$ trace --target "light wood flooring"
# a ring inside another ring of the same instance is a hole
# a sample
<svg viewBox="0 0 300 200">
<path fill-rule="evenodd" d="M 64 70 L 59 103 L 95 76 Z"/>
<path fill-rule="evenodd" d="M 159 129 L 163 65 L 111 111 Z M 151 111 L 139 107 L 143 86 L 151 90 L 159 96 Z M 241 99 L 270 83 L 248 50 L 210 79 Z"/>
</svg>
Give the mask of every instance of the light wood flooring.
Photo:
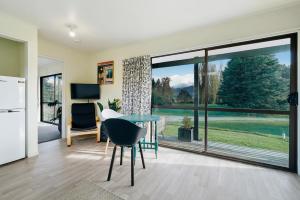
<svg viewBox="0 0 300 200">
<path fill-rule="evenodd" d="M 105 143 L 98 144 L 92 139 L 76 140 L 72 147 L 67 148 L 64 141 L 59 140 L 45 143 L 39 145 L 39 156 L 19 161 L 0 167 L 0 200 L 31 200 L 54 199 L 84 180 L 91 181 L 124 198 L 132 200 L 136 199 L 175 200 L 195 199 L 212 200 L 270 200 L 300 200 L 300 178 L 296 174 L 239 163 L 160 147 L 158 159 L 155 159 L 154 151 L 148 150 L 145 153 L 146 170 L 142 169 L 141 161 L 138 154 L 135 169 L 135 187 L 130 187 L 130 149 L 125 150 L 125 158 L 121 167 L 119 163 L 120 149 L 118 149 L 111 181 L 106 181 L 112 149 L 110 146 L 108 154 L 104 154 Z"/>
</svg>

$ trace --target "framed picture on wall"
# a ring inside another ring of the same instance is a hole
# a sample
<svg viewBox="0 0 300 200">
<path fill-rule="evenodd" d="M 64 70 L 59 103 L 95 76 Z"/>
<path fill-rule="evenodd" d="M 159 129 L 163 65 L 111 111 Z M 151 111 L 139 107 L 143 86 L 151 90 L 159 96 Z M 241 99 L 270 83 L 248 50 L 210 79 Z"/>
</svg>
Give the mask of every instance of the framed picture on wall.
<svg viewBox="0 0 300 200">
<path fill-rule="evenodd" d="M 113 84 L 114 80 L 114 61 L 109 61 L 107 62 L 102 62 L 97 64 L 98 69 L 97 76 L 97 80 L 98 84 L 102 85 Z"/>
</svg>

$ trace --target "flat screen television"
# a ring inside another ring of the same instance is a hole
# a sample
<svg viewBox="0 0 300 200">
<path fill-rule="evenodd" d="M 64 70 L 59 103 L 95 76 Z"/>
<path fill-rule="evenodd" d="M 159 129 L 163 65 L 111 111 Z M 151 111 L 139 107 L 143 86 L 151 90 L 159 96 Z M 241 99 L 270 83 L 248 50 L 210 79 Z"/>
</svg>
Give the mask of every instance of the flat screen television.
<svg viewBox="0 0 300 200">
<path fill-rule="evenodd" d="M 74 99 L 100 99 L 100 85 L 98 84 L 87 84 L 75 83 L 71 83 L 71 98 Z"/>
</svg>

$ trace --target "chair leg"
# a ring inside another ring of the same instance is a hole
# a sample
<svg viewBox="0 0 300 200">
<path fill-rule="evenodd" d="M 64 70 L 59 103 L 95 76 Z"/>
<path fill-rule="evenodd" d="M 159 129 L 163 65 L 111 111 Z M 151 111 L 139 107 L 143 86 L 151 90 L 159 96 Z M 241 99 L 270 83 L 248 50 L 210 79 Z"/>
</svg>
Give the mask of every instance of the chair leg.
<svg viewBox="0 0 300 200">
<path fill-rule="evenodd" d="M 96 135 L 96 142 L 99 143 L 100 143 L 100 130 Z"/>
<path fill-rule="evenodd" d="M 107 138 L 107 140 L 105 150 L 105 154 L 107 154 L 107 152 L 109 144 L 109 138 Z"/>
<path fill-rule="evenodd" d="M 145 170 L 145 164 L 142 150 L 141 143 L 139 140 L 139 148 L 142 162 L 143 167 Z"/>
<path fill-rule="evenodd" d="M 66 138 L 67 140 L 67 146 L 70 147 L 72 143 L 71 135 L 69 130 L 68 129 Z"/>
<path fill-rule="evenodd" d="M 111 162 L 109 170 L 109 172 L 108 176 L 107 181 L 110 181 L 113 167 L 114 160 L 117 146 L 115 145 L 113 150 L 112 159 L 111 157 Z"/>
<path fill-rule="evenodd" d="M 131 186 L 134 186 L 134 149 L 132 145 L 131 152 Z"/>
<path fill-rule="evenodd" d="M 121 150 L 120 161 L 120 165 L 122 165 L 123 157 L 123 148 L 125 147 L 121 146 Z"/>
</svg>

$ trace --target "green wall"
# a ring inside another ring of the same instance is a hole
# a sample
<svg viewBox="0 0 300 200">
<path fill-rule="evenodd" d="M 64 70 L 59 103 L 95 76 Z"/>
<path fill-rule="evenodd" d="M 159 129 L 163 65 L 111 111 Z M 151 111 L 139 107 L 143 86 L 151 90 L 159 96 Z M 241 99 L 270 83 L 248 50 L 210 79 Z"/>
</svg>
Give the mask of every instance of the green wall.
<svg viewBox="0 0 300 200">
<path fill-rule="evenodd" d="M 23 43 L 3 38 L 0 38 L 0 76 L 7 76 L 24 77 L 24 60 L 25 48 Z"/>
</svg>

